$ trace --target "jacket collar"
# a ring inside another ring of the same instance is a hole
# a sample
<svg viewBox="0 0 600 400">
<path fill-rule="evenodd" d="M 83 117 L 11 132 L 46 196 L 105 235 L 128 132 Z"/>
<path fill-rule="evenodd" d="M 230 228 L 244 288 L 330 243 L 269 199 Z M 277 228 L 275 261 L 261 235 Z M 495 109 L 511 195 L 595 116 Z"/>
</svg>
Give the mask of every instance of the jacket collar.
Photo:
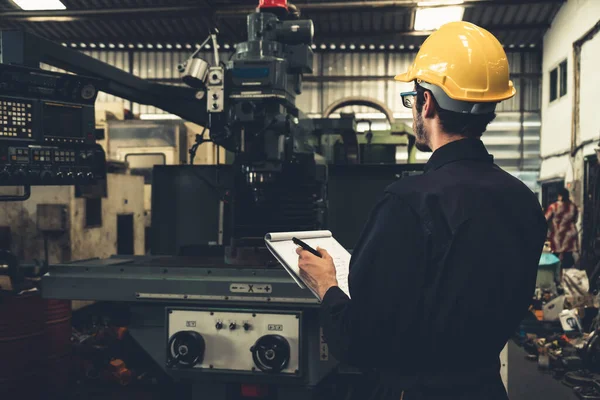
<svg viewBox="0 0 600 400">
<path fill-rule="evenodd" d="M 494 162 L 493 156 L 488 153 L 482 141 L 478 139 L 461 139 L 447 144 L 437 149 L 431 156 L 425 167 L 425 172 L 436 170 L 449 163 L 461 160 L 472 160 L 490 163 Z"/>
</svg>

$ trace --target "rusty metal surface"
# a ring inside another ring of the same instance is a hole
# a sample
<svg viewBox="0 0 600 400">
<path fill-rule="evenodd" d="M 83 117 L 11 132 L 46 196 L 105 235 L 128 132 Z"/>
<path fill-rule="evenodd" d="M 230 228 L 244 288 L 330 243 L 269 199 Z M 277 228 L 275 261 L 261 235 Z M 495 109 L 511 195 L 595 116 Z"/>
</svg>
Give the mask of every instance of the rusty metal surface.
<svg viewBox="0 0 600 400">
<path fill-rule="evenodd" d="M 65 232 L 68 228 L 68 220 L 67 218 L 68 208 L 66 204 L 37 204 L 37 229 L 42 232 Z"/>
</svg>

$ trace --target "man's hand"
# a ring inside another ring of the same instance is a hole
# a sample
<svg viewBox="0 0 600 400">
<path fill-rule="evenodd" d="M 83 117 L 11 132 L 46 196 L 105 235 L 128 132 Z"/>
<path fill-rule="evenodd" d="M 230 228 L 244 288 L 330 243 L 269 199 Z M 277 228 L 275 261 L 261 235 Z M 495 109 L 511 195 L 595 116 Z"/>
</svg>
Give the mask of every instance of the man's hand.
<svg viewBox="0 0 600 400">
<path fill-rule="evenodd" d="M 316 250 L 321 254 L 322 259 L 299 247 L 295 250 L 299 256 L 299 265 L 301 276 L 309 281 L 311 285 L 317 292 L 322 300 L 324 296 L 329 288 L 338 285 L 335 266 L 332 258 L 326 250 L 319 247 Z"/>
</svg>

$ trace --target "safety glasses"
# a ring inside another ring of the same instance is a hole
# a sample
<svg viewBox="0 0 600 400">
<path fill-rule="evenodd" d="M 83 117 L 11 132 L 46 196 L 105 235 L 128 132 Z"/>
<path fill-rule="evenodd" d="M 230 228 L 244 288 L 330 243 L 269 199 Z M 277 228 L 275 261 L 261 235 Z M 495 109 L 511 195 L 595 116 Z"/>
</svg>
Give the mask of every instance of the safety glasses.
<svg viewBox="0 0 600 400">
<path fill-rule="evenodd" d="M 413 105 L 417 94 L 417 91 L 411 91 L 407 92 L 403 92 L 399 95 L 401 96 L 403 105 L 407 108 L 412 108 Z"/>
</svg>

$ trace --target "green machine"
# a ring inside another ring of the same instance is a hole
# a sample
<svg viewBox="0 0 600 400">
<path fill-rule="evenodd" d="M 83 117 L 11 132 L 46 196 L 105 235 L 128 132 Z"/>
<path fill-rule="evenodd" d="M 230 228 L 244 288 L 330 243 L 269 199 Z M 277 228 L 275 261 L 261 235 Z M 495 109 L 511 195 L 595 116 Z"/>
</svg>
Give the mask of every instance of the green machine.
<svg viewBox="0 0 600 400">
<path fill-rule="evenodd" d="M 358 97 L 350 97 L 335 102 L 324 111 L 322 119 L 310 119 L 313 131 L 317 139 L 318 152 L 323 155 L 329 164 L 397 164 L 396 154 L 404 148 L 406 152 L 406 164 L 416 164 L 416 155 L 415 138 L 410 127 L 406 124 L 395 119 L 391 110 L 383 103 L 373 99 Z M 357 119 L 354 113 L 340 113 L 340 118 L 330 118 L 338 110 L 349 106 L 364 106 L 372 108 L 382 113 L 389 124 L 390 129 L 372 129 L 373 121 L 366 119 Z M 363 132 L 358 132 L 357 127 L 359 123 L 369 123 L 369 128 Z"/>
</svg>

